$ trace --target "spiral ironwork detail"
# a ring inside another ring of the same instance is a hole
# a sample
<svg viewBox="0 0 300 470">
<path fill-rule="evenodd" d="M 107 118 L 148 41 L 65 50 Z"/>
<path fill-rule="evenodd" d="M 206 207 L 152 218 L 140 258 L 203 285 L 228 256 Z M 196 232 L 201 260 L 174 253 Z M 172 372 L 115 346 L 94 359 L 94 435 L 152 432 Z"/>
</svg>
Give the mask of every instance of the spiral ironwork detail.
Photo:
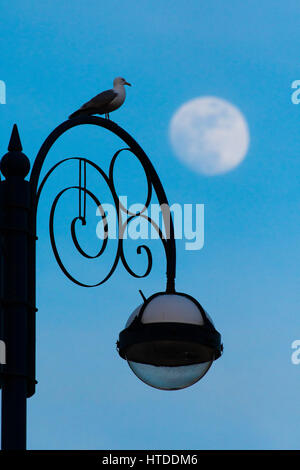
<svg viewBox="0 0 300 470">
<path fill-rule="evenodd" d="M 34 212 L 32 220 L 33 228 L 36 232 L 36 213 L 41 193 L 48 179 L 59 166 L 69 161 L 78 162 L 79 176 L 79 183 L 62 189 L 56 196 L 50 209 L 49 228 L 51 245 L 57 262 L 62 271 L 70 280 L 78 285 L 86 287 L 95 287 L 101 285 L 111 277 L 120 261 L 130 275 L 136 278 L 144 278 L 150 274 L 153 263 L 151 251 L 148 246 L 141 244 L 135 249 L 138 255 L 146 255 L 146 268 L 142 274 L 136 272 L 126 259 L 124 247 L 124 234 L 129 224 L 138 217 L 145 219 L 156 230 L 165 250 L 167 269 L 167 291 L 174 291 L 175 265 L 176 256 L 173 224 L 167 200 L 159 178 L 147 156 L 130 135 L 114 123 L 105 119 L 91 116 L 65 122 L 52 132 L 41 148 L 34 165 L 31 176 L 32 196 L 34 200 Z M 63 195 L 69 191 L 77 191 L 79 198 L 79 206 L 78 215 L 72 219 L 70 229 L 72 240 L 78 253 L 88 259 L 97 259 L 103 255 L 108 245 L 110 227 L 103 206 L 97 196 L 87 188 L 87 169 L 89 165 L 95 169 L 105 182 L 112 196 L 116 210 L 118 229 L 118 235 L 117 248 L 113 262 L 104 278 L 94 284 L 87 284 L 79 280 L 71 274 L 64 264 L 60 255 L 55 238 L 54 229 L 54 216 L 59 201 Z M 39 185 L 38 182 L 43 162 L 56 139 L 70 128 L 81 124 L 94 124 L 106 128 L 122 138 L 128 147 L 119 149 L 112 157 L 107 174 L 93 161 L 80 157 L 65 158 L 54 165 L 46 174 Z M 139 211 L 133 212 L 123 205 L 117 192 L 114 179 L 114 170 L 116 161 L 123 152 L 130 152 L 138 159 L 142 166 L 146 177 L 147 189 L 144 205 Z M 80 223 L 86 226 L 86 207 L 87 197 L 91 199 L 96 205 L 102 220 L 104 236 L 101 240 L 96 254 L 87 253 L 80 244 L 76 232 L 76 226 Z M 158 225 L 146 213 L 152 199 L 153 189 L 162 208 L 164 225 L 169 224 L 170 230 L 165 237 Z"/>
</svg>

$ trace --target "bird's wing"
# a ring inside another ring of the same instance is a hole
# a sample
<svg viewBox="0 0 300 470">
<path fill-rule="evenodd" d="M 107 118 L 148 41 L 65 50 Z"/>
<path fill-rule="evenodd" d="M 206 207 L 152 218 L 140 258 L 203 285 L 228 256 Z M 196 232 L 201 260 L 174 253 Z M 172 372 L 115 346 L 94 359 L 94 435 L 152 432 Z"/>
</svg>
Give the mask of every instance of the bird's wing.
<svg viewBox="0 0 300 470">
<path fill-rule="evenodd" d="M 80 109 L 96 108 L 100 108 L 107 105 L 108 104 L 117 96 L 117 93 L 112 89 L 110 89 L 99 94 L 94 97 L 89 101 L 84 104 Z"/>
</svg>

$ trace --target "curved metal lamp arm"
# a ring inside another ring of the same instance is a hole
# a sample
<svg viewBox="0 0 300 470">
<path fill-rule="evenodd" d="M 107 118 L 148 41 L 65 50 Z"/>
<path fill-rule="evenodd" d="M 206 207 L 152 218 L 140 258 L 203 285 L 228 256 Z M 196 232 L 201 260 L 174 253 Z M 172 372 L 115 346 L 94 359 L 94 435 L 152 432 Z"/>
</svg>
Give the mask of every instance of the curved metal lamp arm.
<svg viewBox="0 0 300 470">
<path fill-rule="evenodd" d="M 53 229 L 53 221 L 55 209 L 59 199 L 65 191 L 74 189 L 83 192 L 83 197 L 90 196 L 100 209 L 104 229 L 107 228 L 106 217 L 100 202 L 86 187 L 76 186 L 66 188 L 57 195 L 52 206 L 50 216 L 50 235 L 52 247 L 58 264 L 69 279 L 82 286 L 91 287 L 104 283 L 113 273 L 120 258 L 128 273 L 135 277 L 145 277 L 150 273 L 152 265 L 152 257 L 149 248 L 141 244 L 137 249 L 137 254 L 141 253 L 142 249 L 146 252 L 148 259 L 148 267 L 143 275 L 136 274 L 129 266 L 124 256 L 122 234 L 131 220 L 136 217 L 142 217 L 152 224 L 162 241 L 165 249 L 167 265 L 167 292 L 175 292 L 176 256 L 176 250 L 173 223 L 167 198 L 161 182 L 151 162 L 143 150 L 138 144 L 126 131 L 110 120 L 94 116 L 88 116 L 65 121 L 55 129 L 46 139 L 40 149 L 33 165 L 30 178 L 30 182 L 33 212 L 32 217 L 32 231 L 36 235 L 36 221 L 37 209 L 40 195 L 45 183 L 52 172 L 61 164 L 68 160 L 78 160 L 80 175 L 82 163 L 84 167 L 84 177 L 87 164 L 93 166 L 104 179 L 112 194 L 119 219 L 119 238 L 117 255 L 109 273 L 103 280 L 95 284 L 87 285 L 78 281 L 68 273 L 61 260 L 56 247 Z M 115 153 L 111 161 L 108 175 L 95 163 L 83 158 L 76 158 L 64 159 L 52 167 L 39 185 L 40 174 L 45 160 L 49 151 L 58 138 L 71 128 L 85 124 L 96 125 L 112 132 L 126 143 L 129 148 L 121 149 Z M 132 213 L 123 207 L 115 189 L 113 175 L 114 165 L 119 153 L 127 149 L 136 156 L 142 165 L 146 175 L 148 186 L 148 194 L 144 209 L 136 213 Z M 163 219 L 167 237 L 163 236 L 161 231 L 154 221 L 144 214 L 151 201 L 153 187 L 162 210 Z M 76 236 L 75 227 L 77 220 L 81 220 L 81 224 L 85 225 L 85 214 L 72 220 L 71 229 L 73 241 L 78 251 L 87 258 L 94 258 L 100 256 L 106 248 L 107 237 L 103 242 L 101 248 L 96 256 L 90 256 L 81 249 Z M 121 212 L 125 213 L 130 217 L 122 224 L 120 216 Z"/>
</svg>

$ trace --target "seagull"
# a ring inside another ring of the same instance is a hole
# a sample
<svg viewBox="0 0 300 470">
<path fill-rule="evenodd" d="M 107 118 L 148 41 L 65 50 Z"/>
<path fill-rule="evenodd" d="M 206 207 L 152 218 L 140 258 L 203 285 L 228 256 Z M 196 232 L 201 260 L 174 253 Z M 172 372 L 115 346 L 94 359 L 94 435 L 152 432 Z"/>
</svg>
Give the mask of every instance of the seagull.
<svg viewBox="0 0 300 470">
<path fill-rule="evenodd" d="M 97 95 L 89 101 L 82 105 L 81 108 L 76 111 L 69 116 L 69 120 L 70 119 L 81 116 L 97 114 L 105 114 L 105 118 L 109 119 L 109 113 L 117 109 L 124 103 L 126 95 L 125 89 L 125 85 L 132 86 L 124 78 L 120 77 L 116 77 L 113 82 L 113 88 L 105 91 Z"/>
</svg>

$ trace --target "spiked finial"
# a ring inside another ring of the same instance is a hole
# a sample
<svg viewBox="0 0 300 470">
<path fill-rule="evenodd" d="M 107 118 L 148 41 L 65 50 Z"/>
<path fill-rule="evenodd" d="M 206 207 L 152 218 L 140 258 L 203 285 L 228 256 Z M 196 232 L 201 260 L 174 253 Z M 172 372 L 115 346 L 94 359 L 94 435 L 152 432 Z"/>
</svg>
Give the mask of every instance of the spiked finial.
<svg viewBox="0 0 300 470">
<path fill-rule="evenodd" d="M 17 125 L 15 124 L 14 124 L 10 139 L 10 141 L 8 147 L 8 151 L 15 152 L 21 152 L 23 148 L 22 147 Z"/>
<path fill-rule="evenodd" d="M 6 179 L 12 176 L 25 178 L 28 173 L 30 169 L 30 163 L 28 158 L 22 151 L 22 147 L 18 129 L 16 124 L 14 124 L 9 143 L 8 148 L 8 153 L 5 154 L 1 160 L 0 164 L 0 168 L 2 173 Z"/>
</svg>

